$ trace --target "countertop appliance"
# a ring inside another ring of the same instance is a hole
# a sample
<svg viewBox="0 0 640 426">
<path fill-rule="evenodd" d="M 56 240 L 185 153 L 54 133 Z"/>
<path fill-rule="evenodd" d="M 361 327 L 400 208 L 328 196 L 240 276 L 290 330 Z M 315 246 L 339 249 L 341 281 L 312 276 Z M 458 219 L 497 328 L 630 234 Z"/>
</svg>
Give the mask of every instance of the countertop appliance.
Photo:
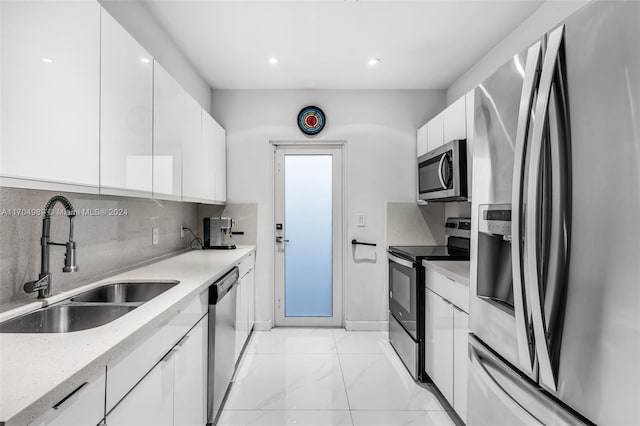
<svg viewBox="0 0 640 426">
<path fill-rule="evenodd" d="M 448 237 L 446 246 L 390 246 L 388 250 L 389 272 L 389 341 L 415 380 L 430 381 L 424 371 L 424 319 L 425 290 L 424 285 L 425 270 L 422 264 L 422 259 L 437 260 L 469 260 L 469 248 L 471 223 L 469 218 L 448 218 L 445 227 L 445 232 Z"/>
<path fill-rule="evenodd" d="M 519 53 L 475 89 L 474 164 L 473 182 L 471 255 L 468 425 L 590 424 L 640 425 L 640 261 L 640 78 L 640 1 L 594 1 L 584 6 L 530 48 Z"/>
<path fill-rule="evenodd" d="M 237 247 L 233 244 L 224 244 L 224 237 L 226 236 L 231 237 L 233 234 L 232 230 L 235 223 L 234 219 L 227 217 L 207 217 L 203 219 L 203 228 L 204 232 L 203 245 L 203 249 L 219 249 L 223 250 L 228 249 L 234 249 Z"/>
<path fill-rule="evenodd" d="M 423 155 L 418 158 L 418 196 L 420 200 L 437 201 L 458 201 L 467 199 L 467 172 L 466 149 L 466 140 L 453 140 Z"/>
<path fill-rule="evenodd" d="M 236 267 L 209 287 L 209 298 L 208 317 L 209 325 L 208 344 L 207 417 L 208 425 L 215 425 L 228 391 L 235 369 L 235 341 L 236 299 L 237 287 L 239 280 L 239 269 Z"/>
</svg>

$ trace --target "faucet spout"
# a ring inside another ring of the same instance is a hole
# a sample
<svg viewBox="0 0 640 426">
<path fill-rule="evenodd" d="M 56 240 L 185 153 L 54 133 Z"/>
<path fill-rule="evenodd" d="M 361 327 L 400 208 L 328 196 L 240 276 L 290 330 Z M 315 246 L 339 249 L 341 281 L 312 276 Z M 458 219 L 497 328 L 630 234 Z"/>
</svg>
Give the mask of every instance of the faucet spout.
<svg viewBox="0 0 640 426">
<path fill-rule="evenodd" d="M 73 240 L 73 222 L 76 212 L 71 203 L 66 197 L 59 195 L 53 197 L 47 202 L 43 219 L 41 241 L 41 272 L 38 280 L 27 282 L 24 286 L 25 292 L 33 292 L 38 291 L 38 298 L 43 298 L 48 297 L 51 293 L 51 289 L 52 277 L 50 271 L 50 245 L 60 245 L 66 247 L 64 267 L 62 272 L 75 272 L 79 269 L 76 264 L 76 244 Z M 57 203 L 61 203 L 64 207 L 70 222 L 69 229 L 69 237 L 67 243 L 58 243 L 50 241 L 50 233 L 52 209 Z"/>
</svg>

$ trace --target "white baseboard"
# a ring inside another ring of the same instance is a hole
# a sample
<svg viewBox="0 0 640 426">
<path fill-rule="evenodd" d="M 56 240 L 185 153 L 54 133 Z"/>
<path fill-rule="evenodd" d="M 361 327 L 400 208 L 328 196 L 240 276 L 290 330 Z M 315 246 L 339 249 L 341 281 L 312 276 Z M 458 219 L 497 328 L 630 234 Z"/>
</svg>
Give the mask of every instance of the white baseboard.
<svg viewBox="0 0 640 426">
<path fill-rule="evenodd" d="M 254 321 L 254 331 L 270 331 L 273 327 L 272 320 L 262 321 L 256 321 L 258 320 Z"/>
<path fill-rule="evenodd" d="M 345 323 L 345 329 L 348 331 L 388 331 L 388 321 L 351 321 L 347 320 Z"/>
</svg>

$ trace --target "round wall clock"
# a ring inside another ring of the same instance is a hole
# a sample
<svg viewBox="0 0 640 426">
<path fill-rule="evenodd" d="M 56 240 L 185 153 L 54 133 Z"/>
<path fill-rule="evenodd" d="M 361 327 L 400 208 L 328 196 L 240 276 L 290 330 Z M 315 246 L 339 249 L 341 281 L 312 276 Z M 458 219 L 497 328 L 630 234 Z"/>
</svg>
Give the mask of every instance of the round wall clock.
<svg viewBox="0 0 640 426">
<path fill-rule="evenodd" d="M 325 114 L 320 108 L 313 106 L 306 106 L 298 113 L 298 126 L 303 133 L 310 136 L 316 135 L 322 131 L 326 122 Z"/>
</svg>

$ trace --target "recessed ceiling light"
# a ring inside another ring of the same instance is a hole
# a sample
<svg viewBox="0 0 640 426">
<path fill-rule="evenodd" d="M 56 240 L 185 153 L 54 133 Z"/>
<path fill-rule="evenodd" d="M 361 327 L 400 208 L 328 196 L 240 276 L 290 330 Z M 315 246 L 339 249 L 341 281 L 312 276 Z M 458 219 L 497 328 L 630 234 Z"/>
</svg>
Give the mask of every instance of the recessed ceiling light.
<svg viewBox="0 0 640 426">
<path fill-rule="evenodd" d="M 146 57 L 140 57 L 139 60 L 142 63 L 150 63 L 150 59 Z"/>
<path fill-rule="evenodd" d="M 53 63 L 53 60 L 48 58 L 42 58 L 42 61 L 46 63 Z"/>
<path fill-rule="evenodd" d="M 273 65 L 277 64 L 279 62 L 278 58 L 274 57 L 272 57 L 268 59 L 268 62 Z"/>
<path fill-rule="evenodd" d="M 368 65 L 373 66 L 380 64 L 383 61 L 379 58 L 372 58 L 368 60 Z"/>
</svg>

